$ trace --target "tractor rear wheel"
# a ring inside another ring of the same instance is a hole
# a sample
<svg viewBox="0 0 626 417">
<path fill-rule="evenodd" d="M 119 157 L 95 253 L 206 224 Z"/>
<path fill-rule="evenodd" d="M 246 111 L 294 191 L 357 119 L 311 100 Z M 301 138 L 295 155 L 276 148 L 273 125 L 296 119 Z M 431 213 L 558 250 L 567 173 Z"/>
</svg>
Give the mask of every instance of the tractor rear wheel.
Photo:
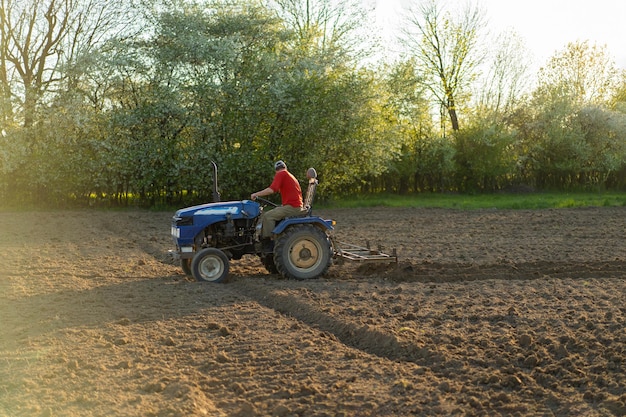
<svg viewBox="0 0 626 417">
<path fill-rule="evenodd" d="M 197 253 L 194 257 L 191 263 L 191 271 L 193 276 L 197 281 L 214 282 L 216 283 L 221 282 L 226 279 L 229 271 L 229 259 L 223 251 L 215 248 L 205 248 Z"/>
<path fill-rule="evenodd" d="M 274 260 L 277 270 L 286 278 L 297 279 L 301 280 L 317 278 L 325 274 L 330 266 L 332 261 L 331 254 L 331 246 L 328 237 L 324 231 L 312 225 L 302 225 L 292 227 L 279 236 L 275 242 L 274 255 Z"/>
</svg>

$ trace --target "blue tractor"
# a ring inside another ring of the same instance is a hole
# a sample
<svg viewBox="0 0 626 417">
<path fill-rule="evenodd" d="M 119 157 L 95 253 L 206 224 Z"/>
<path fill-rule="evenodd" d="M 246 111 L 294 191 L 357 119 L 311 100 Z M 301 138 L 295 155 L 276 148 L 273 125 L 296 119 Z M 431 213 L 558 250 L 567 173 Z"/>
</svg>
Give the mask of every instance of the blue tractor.
<svg viewBox="0 0 626 417">
<path fill-rule="evenodd" d="M 221 282 L 228 276 L 230 260 L 238 260 L 247 254 L 258 255 L 269 273 L 279 273 L 287 278 L 300 279 L 316 278 L 326 273 L 332 262 L 333 254 L 330 233 L 333 229 L 333 221 L 311 215 L 311 208 L 317 184 L 316 174 L 310 179 L 304 203 L 305 207 L 301 216 L 288 218 L 278 222 L 272 233 L 273 240 L 269 242 L 258 242 L 255 238 L 260 217 L 264 207 L 275 204 L 259 197 L 259 202 L 250 200 L 221 202 L 217 186 L 217 165 L 213 163 L 214 172 L 213 195 L 214 202 L 181 209 L 176 212 L 172 220 L 171 232 L 176 248 L 171 254 L 179 259 L 184 272 L 200 281 Z"/>
<path fill-rule="evenodd" d="M 228 277 L 230 260 L 237 260 L 248 254 L 257 255 L 270 273 L 279 273 L 285 278 L 302 280 L 317 278 L 325 274 L 331 265 L 333 257 L 362 262 L 397 262 L 397 256 L 385 255 L 382 251 L 336 242 L 332 235 L 335 223 L 312 215 L 312 205 L 318 181 L 314 168 L 309 170 L 310 176 L 301 216 L 287 218 L 277 223 L 272 233 L 273 240 L 264 242 L 256 240 L 260 226 L 260 217 L 265 207 L 276 204 L 258 197 L 260 202 L 248 200 L 221 202 L 217 184 L 217 165 L 213 162 L 213 202 L 177 210 L 172 220 L 171 232 L 176 248 L 169 253 L 179 260 L 185 274 L 193 276 L 197 281 L 222 282 Z"/>
</svg>

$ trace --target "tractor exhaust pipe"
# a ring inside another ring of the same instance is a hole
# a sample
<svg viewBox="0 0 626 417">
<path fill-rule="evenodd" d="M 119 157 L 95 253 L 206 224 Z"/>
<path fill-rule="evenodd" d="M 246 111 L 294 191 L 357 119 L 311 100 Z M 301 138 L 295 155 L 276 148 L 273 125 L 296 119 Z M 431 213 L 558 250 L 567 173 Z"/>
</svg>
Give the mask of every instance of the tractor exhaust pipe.
<svg viewBox="0 0 626 417">
<path fill-rule="evenodd" d="M 213 167 L 213 189 L 212 198 L 214 203 L 220 202 L 221 198 L 220 194 L 218 190 L 218 170 L 217 165 L 214 161 L 210 161 Z"/>
</svg>

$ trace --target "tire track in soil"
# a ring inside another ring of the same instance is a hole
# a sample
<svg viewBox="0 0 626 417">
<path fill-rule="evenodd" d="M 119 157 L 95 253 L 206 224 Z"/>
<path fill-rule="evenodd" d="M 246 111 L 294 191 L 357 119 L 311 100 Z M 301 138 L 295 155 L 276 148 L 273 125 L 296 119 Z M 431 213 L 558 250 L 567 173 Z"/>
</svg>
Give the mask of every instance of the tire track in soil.
<svg viewBox="0 0 626 417">
<path fill-rule="evenodd" d="M 257 302 L 261 305 L 298 320 L 311 327 L 318 328 L 345 345 L 379 357 L 393 361 L 404 361 L 430 367 L 444 360 L 437 352 L 400 339 L 395 335 L 368 325 L 346 321 L 325 312 L 308 302 L 279 287 L 246 280 L 246 282 L 237 281 L 230 283 L 235 291 Z M 554 263 L 546 261 L 500 265 L 421 264 L 404 262 L 394 266 L 367 264 L 356 267 L 355 279 L 372 277 L 391 282 L 450 283 L 467 281 L 490 280 L 530 280 L 553 279 L 600 279 L 623 278 L 626 270 L 626 261 L 615 261 L 575 263 Z"/>
<path fill-rule="evenodd" d="M 247 280 L 245 283 L 239 282 L 228 284 L 234 286 L 237 292 L 246 296 L 264 306 L 287 316 L 297 319 L 307 326 L 318 329 L 332 338 L 345 345 L 387 360 L 396 361 L 412 362 L 424 366 L 430 366 L 440 360 L 436 352 L 431 351 L 428 347 L 422 347 L 400 340 L 394 335 L 380 330 L 368 325 L 362 325 L 346 321 L 322 311 L 317 307 L 303 300 L 297 299 L 293 294 L 275 287 Z"/>
<path fill-rule="evenodd" d="M 535 333 L 538 322 L 563 331 L 563 316 L 551 321 L 541 317 L 527 316 L 526 308 L 506 313 L 508 305 L 506 297 L 467 317 L 469 322 L 458 323 L 465 328 L 479 329 L 487 335 L 464 345 L 458 331 L 445 328 L 436 323 L 439 318 L 426 319 L 428 329 L 420 337 L 406 339 L 389 329 L 353 322 L 345 314 L 345 297 L 338 300 L 339 309 L 327 309 L 334 291 L 340 294 L 355 288 L 379 289 L 380 294 L 419 294 L 419 284 L 416 292 L 409 288 L 411 282 L 436 282 L 425 286 L 440 293 L 450 290 L 452 299 L 459 296 L 455 283 L 465 288 L 465 281 L 485 281 L 487 285 L 507 286 L 507 280 L 517 290 L 526 286 L 545 286 L 545 282 L 578 281 L 584 286 L 587 279 L 593 282 L 624 277 L 624 261 L 569 263 L 558 263 L 542 261 L 507 265 L 401 264 L 397 267 L 359 268 L 337 274 L 348 279 L 313 280 L 309 282 L 236 279 L 230 284 L 235 291 L 280 314 L 300 321 L 303 325 L 320 331 L 327 338 L 370 355 L 399 364 L 413 364 L 415 375 L 427 376 L 432 385 L 428 390 L 463 407 L 471 406 L 479 410 L 488 402 L 491 409 L 499 415 L 508 415 L 514 411 L 543 415 L 593 414 L 595 407 L 610 411 L 608 415 L 623 415 L 626 398 L 614 383 L 605 397 L 598 397 L 597 388 L 585 386 L 591 380 L 612 381 L 619 367 L 608 363 L 621 355 L 620 348 L 583 332 L 579 326 L 605 328 L 621 313 L 611 311 L 610 316 L 589 317 L 589 322 L 573 324 L 568 336 L 562 335 L 557 339 Z M 597 354 L 607 360 L 608 374 L 599 366 L 576 352 L 591 346 L 600 347 Z M 568 397 L 576 396 L 587 399 L 564 414 L 557 412 L 568 409 L 568 404 L 556 402 L 541 403 L 540 398 L 557 398 L 556 394 Z M 448 315 L 443 308 L 436 311 L 444 313 L 440 320 L 461 320 L 454 314 Z M 467 361 L 469 352 L 481 352 L 480 348 L 487 352 Z M 500 315 L 484 314 L 502 310 Z M 483 298 L 477 303 L 487 305 Z M 379 302 L 376 310 L 383 312 Z M 562 380 L 562 386 L 556 382 L 558 377 Z M 480 393 L 471 387 L 480 387 Z M 477 398 L 486 398 L 482 404 Z M 574 288 L 565 284 L 568 291 Z"/>
<path fill-rule="evenodd" d="M 319 330 L 329 337 L 344 345 L 374 356 L 394 362 L 410 362 L 428 368 L 438 368 L 446 360 L 442 355 L 426 346 L 421 347 L 408 341 L 401 340 L 391 332 L 386 332 L 373 326 L 342 320 L 342 315 L 335 317 L 323 311 L 317 306 L 299 297 L 295 297 L 293 292 L 289 292 L 282 281 L 261 283 L 254 281 L 230 283 L 236 287 L 235 291 L 255 301 L 261 305 L 288 317 L 298 320 L 307 326 Z"/>
</svg>

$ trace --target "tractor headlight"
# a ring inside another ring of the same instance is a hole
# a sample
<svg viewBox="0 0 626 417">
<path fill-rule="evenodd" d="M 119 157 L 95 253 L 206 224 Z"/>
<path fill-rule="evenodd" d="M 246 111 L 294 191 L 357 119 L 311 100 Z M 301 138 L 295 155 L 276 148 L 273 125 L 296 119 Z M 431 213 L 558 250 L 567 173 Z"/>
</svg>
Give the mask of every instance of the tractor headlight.
<svg viewBox="0 0 626 417">
<path fill-rule="evenodd" d="M 174 218 L 173 216 L 173 224 L 177 226 L 189 226 L 193 225 L 193 216 L 185 216 L 179 217 L 175 216 Z"/>
</svg>

